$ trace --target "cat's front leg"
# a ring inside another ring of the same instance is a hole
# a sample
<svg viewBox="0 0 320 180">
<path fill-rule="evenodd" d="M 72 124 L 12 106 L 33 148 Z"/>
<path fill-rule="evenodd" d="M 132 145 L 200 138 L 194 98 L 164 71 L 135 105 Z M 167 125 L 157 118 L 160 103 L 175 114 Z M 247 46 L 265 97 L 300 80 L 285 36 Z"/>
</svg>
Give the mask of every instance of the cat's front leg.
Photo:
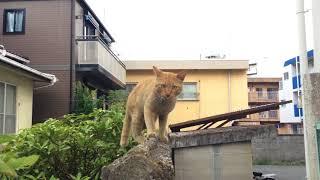
<svg viewBox="0 0 320 180">
<path fill-rule="evenodd" d="M 145 106 L 144 109 L 144 116 L 145 122 L 147 129 L 147 136 L 148 138 L 152 137 L 156 137 L 155 128 L 155 123 L 157 119 L 157 114 L 151 111 L 149 107 L 147 106 Z"/>
<path fill-rule="evenodd" d="M 167 124 L 168 114 L 166 115 L 160 115 L 159 118 L 159 137 L 161 141 L 165 142 L 169 142 L 167 132 Z"/>
</svg>

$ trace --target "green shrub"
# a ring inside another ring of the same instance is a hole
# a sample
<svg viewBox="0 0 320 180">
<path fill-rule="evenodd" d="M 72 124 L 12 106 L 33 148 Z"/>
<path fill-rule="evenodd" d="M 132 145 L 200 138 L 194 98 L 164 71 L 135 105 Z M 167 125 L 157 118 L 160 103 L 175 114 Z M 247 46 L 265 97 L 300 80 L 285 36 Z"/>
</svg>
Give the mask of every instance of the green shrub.
<svg viewBox="0 0 320 180">
<path fill-rule="evenodd" d="M 7 152 L 9 153 L 1 153 L 0 156 L 0 178 L 3 179 L 9 179 L 15 177 L 19 176 L 18 175 L 16 171 L 21 169 L 25 169 L 30 167 L 34 164 L 35 164 L 39 157 L 40 156 L 34 155 L 23 157 L 19 157 L 18 159 L 16 154 L 12 152 Z"/>
<path fill-rule="evenodd" d="M 128 95 L 128 92 L 124 90 L 110 90 L 109 92 L 108 90 L 108 95 L 106 99 L 107 99 L 108 104 L 115 104 L 120 103 L 124 105 L 125 105 Z"/>
<path fill-rule="evenodd" d="M 41 124 L 38 124 L 29 129 L 24 130 L 18 134 L 16 138 L 7 145 L 7 150 L 15 153 L 20 157 L 34 154 L 39 155 L 39 160 L 34 164 L 32 168 L 19 170 L 21 171 L 17 174 L 28 175 L 37 179 L 48 179 L 54 177 L 62 179 L 98 179 L 101 167 L 110 163 L 124 154 L 135 144 L 132 140 L 127 148 L 120 148 L 119 144 L 122 127 L 122 121 L 124 117 L 124 104 L 119 102 L 111 105 L 107 111 L 94 109 L 92 113 L 88 114 L 82 114 L 76 115 L 74 114 L 66 115 L 62 120 L 50 119 Z"/>
<path fill-rule="evenodd" d="M 84 113 L 82 114 L 87 114 L 92 113 L 94 109 L 98 108 L 102 108 L 104 99 L 104 97 L 97 98 L 97 91 L 95 90 L 91 90 L 80 82 L 76 82 L 75 92 L 74 101 L 75 101 L 74 106 L 74 113 L 79 114 Z"/>
</svg>

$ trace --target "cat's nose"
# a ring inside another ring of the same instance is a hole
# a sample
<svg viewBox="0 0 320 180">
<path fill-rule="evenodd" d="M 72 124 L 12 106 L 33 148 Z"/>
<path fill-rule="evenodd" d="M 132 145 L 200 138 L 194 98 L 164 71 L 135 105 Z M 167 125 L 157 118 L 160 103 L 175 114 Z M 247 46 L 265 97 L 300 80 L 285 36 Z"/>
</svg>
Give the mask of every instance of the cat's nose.
<svg viewBox="0 0 320 180">
<path fill-rule="evenodd" d="M 170 96 L 170 94 L 167 94 L 166 97 L 169 98 Z"/>
</svg>

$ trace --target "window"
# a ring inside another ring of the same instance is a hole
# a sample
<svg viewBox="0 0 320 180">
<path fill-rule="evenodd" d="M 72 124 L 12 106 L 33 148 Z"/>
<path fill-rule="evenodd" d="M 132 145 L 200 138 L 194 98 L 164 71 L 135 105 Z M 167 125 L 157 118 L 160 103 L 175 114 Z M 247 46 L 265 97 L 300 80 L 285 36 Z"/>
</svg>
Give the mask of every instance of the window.
<svg viewBox="0 0 320 180">
<path fill-rule="evenodd" d="M 181 93 L 178 97 L 178 100 L 198 100 L 197 83 L 193 83 L 189 82 L 191 83 L 186 82 L 188 83 L 183 83 L 183 89 Z"/>
<path fill-rule="evenodd" d="M 279 82 L 279 90 L 283 90 L 283 83 L 282 78 Z"/>
<path fill-rule="evenodd" d="M 314 65 L 314 57 L 309 57 L 308 60 L 308 68 L 312 68 Z"/>
<path fill-rule="evenodd" d="M 4 10 L 3 29 L 3 33 L 6 34 L 24 34 L 25 30 L 25 19 L 26 13 L 25 9 L 6 9 Z"/>
<path fill-rule="evenodd" d="M 126 90 L 129 94 L 137 84 L 138 83 L 127 83 L 126 86 Z"/>
<path fill-rule="evenodd" d="M 256 91 L 258 95 L 258 97 L 262 97 L 263 95 L 262 88 L 256 88 Z"/>
<path fill-rule="evenodd" d="M 16 133 L 16 87 L 5 83 L 0 83 L 0 134 Z"/>
<path fill-rule="evenodd" d="M 267 95 L 268 99 L 275 100 L 277 99 L 278 91 L 276 88 L 267 88 Z"/>
<path fill-rule="evenodd" d="M 270 110 L 268 113 L 269 118 L 272 118 L 273 119 L 278 117 L 278 111 L 276 110 Z"/>
<path fill-rule="evenodd" d="M 286 72 L 284 74 L 284 80 L 288 80 L 289 78 L 289 74 L 290 73 Z"/>
</svg>

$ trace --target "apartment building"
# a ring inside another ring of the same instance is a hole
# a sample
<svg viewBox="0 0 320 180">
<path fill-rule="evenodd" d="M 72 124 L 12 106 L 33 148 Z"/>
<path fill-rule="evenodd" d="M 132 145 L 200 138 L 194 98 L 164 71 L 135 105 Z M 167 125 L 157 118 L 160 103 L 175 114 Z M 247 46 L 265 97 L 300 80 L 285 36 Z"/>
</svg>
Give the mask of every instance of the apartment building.
<svg viewBox="0 0 320 180">
<path fill-rule="evenodd" d="M 267 104 L 279 102 L 279 98 L 278 94 L 279 88 L 279 83 L 281 79 L 282 78 L 250 78 L 249 76 L 248 81 L 248 105 L 249 107 L 253 107 L 262 105 Z M 239 120 L 234 123 L 234 125 L 255 125 L 274 124 L 278 124 L 279 122 L 279 110 L 271 110 L 269 111 L 262 112 L 255 114 L 251 114 L 248 118 Z"/>
<path fill-rule="evenodd" d="M 104 93 L 110 89 L 117 89 L 125 87 L 126 70 L 124 65 L 114 53 L 110 49 L 111 44 L 115 41 L 104 25 L 89 6 L 85 0 L 20 0 L 0 0 L 0 41 L 6 48 L 19 55 L 33 60 L 30 64 L 31 67 L 50 74 L 55 74 L 59 80 L 53 88 L 44 88 L 38 91 L 34 92 L 34 97 L 33 118 L 34 122 L 39 122 L 51 117 L 58 117 L 71 112 L 74 104 L 73 97 L 74 86 L 76 81 L 80 81 L 89 87 L 98 90 L 98 94 Z"/>
<path fill-rule="evenodd" d="M 280 111 L 280 133 L 287 134 L 303 134 L 303 114 L 302 103 L 301 99 L 302 85 L 300 76 L 300 72 L 299 55 L 284 62 L 283 71 L 283 76 L 280 85 L 279 97 L 281 101 L 288 100 L 292 100 L 294 103 L 281 106 Z M 307 51 L 308 63 L 308 69 L 312 72 L 314 57 L 313 50 Z"/>
<path fill-rule="evenodd" d="M 185 60 L 177 61 L 173 60 L 171 61 L 124 61 L 127 69 L 127 75 L 126 79 L 127 85 L 127 90 L 130 91 L 140 81 L 147 79 L 155 78 L 154 72 L 151 70 L 153 65 L 165 71 L 173 72 L 177 72 L 181 70 L 187 70 L 187 75 L 184 81 L 182 93 L 178 97 L 175 109 L 169 114 L 169 124 L 173 124 L 186 121 L 205 117 L 248 108 L 247 77 L 248 61 L 244 60 Z"/>
</svg>

